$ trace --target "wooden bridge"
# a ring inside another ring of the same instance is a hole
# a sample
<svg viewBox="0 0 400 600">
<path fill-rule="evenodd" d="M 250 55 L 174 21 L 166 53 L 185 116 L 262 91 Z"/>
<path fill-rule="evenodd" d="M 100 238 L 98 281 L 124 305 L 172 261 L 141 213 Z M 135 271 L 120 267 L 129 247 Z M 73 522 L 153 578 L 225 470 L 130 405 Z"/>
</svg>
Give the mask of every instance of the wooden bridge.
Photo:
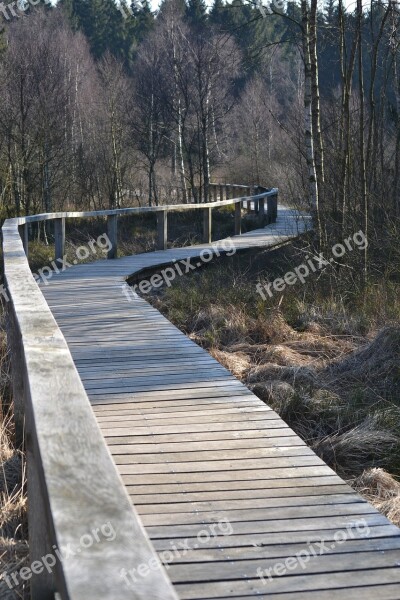
<svg viewBox="0 0 400 600">
<path fill-rule="evenodd" d="M 278 416 L 207 353 L 190 340 L 144 300 L 127 289 L 125 280 L 144 271 L 190 260 L 195 265 L 232 250 L 277 246 L 306 231 L 308 218 L 283 206 L 277 211 L 277 189 L 257 195 L 224 199 L 205 205 L 187 205 L 115 211 L 46 214 L 7 220 L 3 227 L 4 268 L 8 295 L 8 339 L 11 350 L 17 432 L 24 435 L 28 459 L 28 487 L 31 560 L 39 562 L 61 550 L 53 569 L 37 569 L 31 579 L 32 599 L 95 600 L 215 600 L 262 598 L 267 600 L 400 599 L 400 532 L 325 465 Z M 64 256 L 66 218 L 107 216 L 111 258 L 117 255 L 117 222 L 124 214 L 157 212 L 159 251 L 77 265 L 52 276 L 40 290 L 31 274 L 26 257 L 28 223 L 54 219 L 57 258 Z M 204 244 L 166 250 L 168 212 L 189 209 L 204 211 Z M 211 244 L 211 210 L 230 203 L 235 205 L 235 237 Z M 262 227 L 240 236 L 243 205 L 256 211 Z M 217 198 L 226 198 L 227 187 L 215 189 Z M 112 539 L 101 534 L 105 526 L 115 533 Z"/>
</svg>

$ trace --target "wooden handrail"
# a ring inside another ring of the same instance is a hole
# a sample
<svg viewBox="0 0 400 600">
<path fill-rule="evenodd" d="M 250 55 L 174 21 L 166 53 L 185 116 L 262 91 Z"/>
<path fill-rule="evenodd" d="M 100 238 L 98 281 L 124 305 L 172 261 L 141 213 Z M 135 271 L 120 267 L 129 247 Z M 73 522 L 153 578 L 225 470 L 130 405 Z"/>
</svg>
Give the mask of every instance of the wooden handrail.
<svg viewBox="0 0 400 600">
<path fill-rule="evenodd" d="M 133 214 L 142 214 L 166 211 L 170 212 L 192 210 L 207 208 L 217 208 L 249 200 L 256 200 L 270 196 L 275 196 L 279 193 L 277 187 L 257 195 L 249 196 L 244 196 L 221 201 L 204 203 L 188 204 L 165 205 L 149 207 L 142 207 L 115 209 L 96 211 L 87 211 L 77 212 L 73 211 L 50 213 L 45 213 L 17 218 L 19 225 L 57 219 L 58 218 L 79 218 L 94 217 L 113 216 L 111 215 L 121 216 Z"/>
<path fill-rule="evenodd" d="M 2 225 L 5 280 L 9 299 L 7 306 L 7 335 L 12 358 L 15 416 L 24 426 L 24 437 L 27 455 L 30 553 L 31 565 L 38 572 L 30 579 L 32 600 L 54 600 L 55 592 L 63 600 L 150 600 L 177 600 L 177 596 L 130 500 L 107 448 L 66 342 L 30 270 L 18 229 L 21 219 L 9 219 Z M 129 590 L 121 576 L 122 569 L 128 571 L 143 564 L 150 567 L 150 575 L 138 578 L 133 590 Z M 100 532 L 106 527 L 115 533 L 115 539 L 106 539 Z M 43 567 L 43 556 L 51 566 L 51 570 Z M 93 536 L 93 545 L 86 547 L 88 536 Z"/>
<path fill-rule="evenodd" d="M 158 226 L 158 246 L 166 248 L 168 212 L 199 209 L 204 211 L 204 242 L 211 242 L 211 209 L 235 204 L 235 233 L 240 234 L 242 201 L 258 202 L 259 212 L 266 198 L 276 205 L 278 190 L 274 189 L 255 196 L 248 196 L 203 204 L 177 205 L 97 211 L 49 213 L 6 220 L 2 228 L 3 242 L 4 277 L 9 300 L 6 304 L 7 337 L 12 359 L 14 409 L 18 444 L 25 443 L 27 455 L 30 552 L 32 564 L 41 565 L 45 556 L 56 558 L 52 569 L 43 569 L 31 579 L 32 600 L 54 600 L 55 593 L 62 600 L 177 600 L 176 593 L 149 540 L 138 515 L 132 505 L 105 443 L 66 342 L 30 270 L 28 262 L 28 224 L 55 219 L 55 234 L 56 258 L 62 257 L 65 246 L 65 218 L 107 216 L 108 232 L 112 245 L 108 258 L 115 258 L 117 254 L 117 216 L 157 212 Z M 128 572 L 140 565 L 150 566 L 150 576 L 140 577 L 132 590 L 128 590 L 120 572 Z M 98 538 L 98 531 L 105 525 L 113 528 L 115 539 Z M 97 537 L 90 547 L 82 547 L 81 540 L 97 531 Z M 65 555 L 60 555 L 60 549 L 69 549 Z"/>
<path fill-rule="evenodd" d="M 241 231 L 241 208 L 244 202 L 247 203 L 248 211 L 250 201 L 255 203 L 260 225 L 266 222 L 272 224 L 276 219 L 278 189 L 274 188 L 253 196 L 246 196 L 205 203 L 154 206 L 95 211 L 47 213 L 18 218 L 18 224 L 21 236 L 24 241 L 25 251 L 28 255 L 28 244 L 27 225 L 43 221 L 54 220 L 56 224 L 55 231 L 55 260 L 63 259 L 65 244 L 65 219 L 75 218 L 108 217 L 108 234 L 111 244 L 111 248 L 107 255 L 109 259 L 117 258 L 118 234 L 118 226 L 117 217 L 122 216 L 155 213 L 157 214 L 157 249 L 162 250 L 167 249 L 168 225 L 168 213 L 192 210 L 204 210 L 203 231 L 203 241 L 211 243 L 211 225 L 212 221 L 210 211 L 225 206 L 236 205 L 235 214 L 235 235 L 239 235 Z M 226 198 L 226 189 L 230 187 L 241 188 L 245 186 L 234 186 L 215 184 L 209 184 L 225 190 L 222 196 Z M 266 215 L 264 209 L 264 202 L 267 198 L 268 209 Z"/>
</svg>

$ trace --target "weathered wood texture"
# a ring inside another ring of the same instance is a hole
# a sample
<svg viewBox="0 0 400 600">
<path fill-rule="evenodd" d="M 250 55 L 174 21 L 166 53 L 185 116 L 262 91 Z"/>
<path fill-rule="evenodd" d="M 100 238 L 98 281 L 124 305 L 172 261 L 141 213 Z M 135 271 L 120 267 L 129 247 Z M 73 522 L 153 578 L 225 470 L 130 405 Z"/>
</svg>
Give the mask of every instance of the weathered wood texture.
<svg viewBox="0 0 400 600">
<path fill-rule="evenodd" d="M 176 595 L 151 545 L 108 451 L 65 340 L 43 296 L 30 272 L 18 231 L 19 219 L 11 219 L 3 225 L 3 240 L 5 279 L 10 301 L 8 305 L 8 336 L 12 350 L 13 380 L 22 382 L 15 387 L 19 427 L 25 421 L 25 438 L 28 460 L 28 489 L 31 562 L 39 560 L 46 554 L 56 555 L 54 547 L 76 551 L 74 555 L 66 553 L 62 561 L 57 560 L 52 577 L 45 570 L 31 578 L 32 599 L 51 600 L 57 591 L 63 599 L 73 600 L 174 599 Z M 133 590 L 129 590 L 119 574 L 122 568 L 128 569 L 151 560 L 157 561 L 158 567 L 152 573 L 152 578 L 141 578 Z M 88 536 L 99 536 L 99 529 L 108 525 L 115 533 L 114 541 L 102 536 L 89 547 L 85 547 Z"/>
<path fill-rule="evenodd" d="M 56 262 L 62 260 L 65 254 L 65 218 L 58 218 L 54 220 L 54 228 L 55 250 L 55 258 Z M 27 225 L 24 226 L 27 227 Z"/>
<path fill-rule="evenodd" d="M 107 232 L 110 243 L 110 248 L 107 255 L 107 259 L 113 259 L 117 258 L 118 248 L 118 244 L 117 240 L 118 234 L 118 215 L 109 215 L 107 218 Z"/>
<path fill-rule="evenodd" d="M 278 599 L 282 600 L 344 598 L 369 599 L 398 597 L 400 548 L 399 530 L 362 499 L 319 459 L 271 409 L 270 409 L 205 352 L 175 328 L 161 314 L 136 295 L 126 297 L 121 289 L 126 275 L 188 259 L 197 266 L 203 250 L 208 248 L 216 255 L 226 251 L 279 245 L 305 231 L 307 223 L 301 214 L 282 208 L 274 225 L 217 243 L 126 257 L 112 262 L 103 261 L 70 269 L 53 279 L 43 292 L 65 336 L 103 434 L 131 498 L 158 553 L 170 562 L 168 573 L 180 599 Z M 335 542 L 335 534 L 343 532 L 348 539 L 341 544 Z M 278 572 L 270 580 L 264 571 L 276 568 Z M 306 562 L 292 561 L 299 551 Z M 318 553 L 322 542 L 327 545 L 327 552 Z M 282 568 L 286 560 L 291 560 L 290 569 Z"/>
<path fill-rule="evenodd" d="M 31 223 L 57 219 L 58 218 L 78 218 L 101 217 L 107 217 L 113 215 L 121 216 L 128 215 L 154 213 L 159 213 L 166 210 L 169 212 L 177 211 L 178 212 L 196 209 L 202 209 L 207 207 L 216 208 L 246 201 L 251 199 L 266 198 L 271 195 L 276 195 L 279 191 L 275 188 L 255 196 L 248 196 L 226 199 L 226 192 L 227 186 L 220 185 L 221 194 L 224 198 L 216 202 L 212 202 L 197 204 L 182 204 L 155 206 L 104 210 L 100 211 L 81 211 L 83 212 L 70 211 L 54 213 L 46 213 L 34 215 L 27 217 L 22 217 L 18 219 L 18 225 L 22 225 L 26 223 Z"/>
<path fill-rule="evenodd" d="M 166 209 L 162 211 L 157 213 L 157 246 L 158 250 L 167 250 L 168 230 L 168 213 Z"/>
</svg>

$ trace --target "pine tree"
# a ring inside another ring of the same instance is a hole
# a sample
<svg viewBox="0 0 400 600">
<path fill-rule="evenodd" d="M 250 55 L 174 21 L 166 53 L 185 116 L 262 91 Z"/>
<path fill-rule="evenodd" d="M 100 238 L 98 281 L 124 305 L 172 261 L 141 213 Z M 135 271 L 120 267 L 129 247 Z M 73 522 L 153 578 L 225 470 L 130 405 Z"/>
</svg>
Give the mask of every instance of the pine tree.
<svg viewBox="0 0 400 600">
<path fill-rule="evenodd" d="M 189 24 L 196 28 L 200 28 L 204 27 L 207 21 L 207 9 L 206 5 L 205 0 L 188 0 L 186 14 Z"/>
<path fill-rule="evenodd" d="M 214 0 L 214 2 L 210 12 L 209 18 L 209 22 L 222 28 L 226 25 L 227 16 L 226 13 L 226 8 L 223 0 Z"/>
<path fill-rule="evenodd" d="M 62 0 L 62 6 L 74 30 L 81 30 L 85 35 L 89 42 L 92 54 L 98 60 L 108 51 L 115 56 L 126 60 L 127 47 L 126 38 L 128 29 L 133 30 L 129 24 L 131 20 L 137 21 L 130 10 L 122 4 L 116 5 L 114 0 Z"/>
</svg>

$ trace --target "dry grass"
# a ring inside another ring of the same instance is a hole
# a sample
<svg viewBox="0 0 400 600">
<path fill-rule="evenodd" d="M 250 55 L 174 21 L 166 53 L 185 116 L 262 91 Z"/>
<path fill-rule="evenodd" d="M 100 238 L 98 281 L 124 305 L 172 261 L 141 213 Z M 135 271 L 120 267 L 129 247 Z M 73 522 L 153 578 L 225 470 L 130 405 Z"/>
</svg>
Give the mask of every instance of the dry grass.
<svg viewBox="0 0 400 600">
<path fill-rule="evenodd" d="M 235 375 L 239 379 L 245 376 L 250 367 L 250 359 L 245 353 L 241 352 L 232 353 L 226 352 L 217 349 L 213 349 L 209 352 L 214 358 Z"/>
<path fill-rule="evenodd" d="M 386 327 L 370 342 L 362 346 L 343 360 L 333 362 L 326 370 L 324 374 L 328 384 L 339 386 L 343 389 L 347 390 L 361 385 L 365 388 L 366 394 L 370 397 L 398 400 L 400 396 L 400 326 L 395 326 Z"/>
<path fill-rule="evenodd" d="M 10 417 L 12 410 L 10 403 L 10 386 L 9 369 L 4 330 L 0 330 L 0 383 L 1 399 L 0 422 L 0 573 L 0 599 L 5 600 L 29 599 L 29 586 L 26 581 L 10 589 L 3 576 L 8 575 L 28 565 L 27 518 L 27 502 L 25 490 L 25 464 L 24 455 L 13 447 L 13 425 Z"/>
<path fill-rule="evenodd" d="M 374 468 L 365 471 L 361 476 L 352 481 L 353 487 L 375 506 L 375 507 L 396 525 L 400 527 L 400 483 L 384 470 L 380 468 Z"/>
</svg>

